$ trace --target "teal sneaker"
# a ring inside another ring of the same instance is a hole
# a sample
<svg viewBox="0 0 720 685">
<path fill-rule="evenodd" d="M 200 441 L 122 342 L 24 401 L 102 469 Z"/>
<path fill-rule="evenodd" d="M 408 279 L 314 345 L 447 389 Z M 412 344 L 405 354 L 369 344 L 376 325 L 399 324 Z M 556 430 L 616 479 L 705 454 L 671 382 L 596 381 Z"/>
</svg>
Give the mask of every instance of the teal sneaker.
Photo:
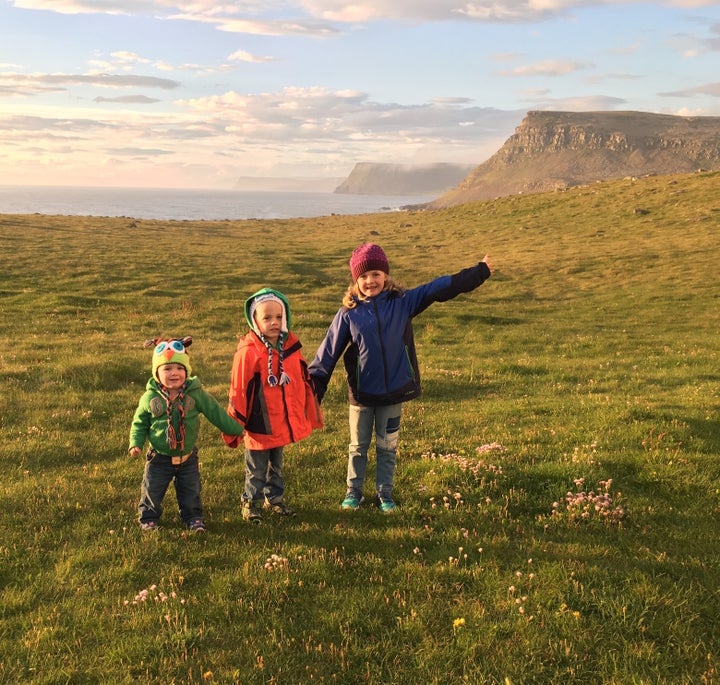
<svg viewBox="0 0 720 685">
<path fill-rule="evenodd" d="M 346 510 L 357 510 L 364 498 L 359 498 L 355 495 L 349 492 L 344 499 L 341 504 L 341 509 Z"/>
<path fill-rule="evenodd" d="M 386 513 L 390 513 L 396 511 L 396 505 L 394 501 L 390 500 L 381 500 L 379 505 L 382 512 Z"/>
</svg>

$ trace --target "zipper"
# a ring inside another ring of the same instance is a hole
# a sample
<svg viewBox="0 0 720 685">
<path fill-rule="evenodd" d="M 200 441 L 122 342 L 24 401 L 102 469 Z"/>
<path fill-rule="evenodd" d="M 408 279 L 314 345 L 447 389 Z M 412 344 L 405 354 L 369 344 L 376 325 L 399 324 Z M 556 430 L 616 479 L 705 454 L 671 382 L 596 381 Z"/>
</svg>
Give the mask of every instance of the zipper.
<svg viewBox="0 0 720 685">
<path fill-rule="evenodd" d="M 381 350 L 385 390 L 387 393 L 389 387 L 387 365 L 384 345 L 383 342 L 382 331 L 378 314 L 377 300 L 373 298 L 373 304 L 375 315 L 378 334 L 378 338 Z"/>
</svg>

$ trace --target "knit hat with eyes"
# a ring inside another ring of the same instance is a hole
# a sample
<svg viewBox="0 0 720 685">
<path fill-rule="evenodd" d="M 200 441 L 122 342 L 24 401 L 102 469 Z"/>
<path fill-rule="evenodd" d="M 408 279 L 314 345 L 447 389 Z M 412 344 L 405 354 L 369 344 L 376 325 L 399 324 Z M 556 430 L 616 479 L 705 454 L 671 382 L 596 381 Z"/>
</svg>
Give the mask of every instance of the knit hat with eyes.
<svg viewBox="0 0 720 685">
<path fill-rule="evenodd" d="M 159 367 L 168 364 L 180 364 L 185 368 L 188 378 L 191 374 L 191 366 L 189 356 L 187 350 L 192 343 L 192 336 L 186 336 L 182 338 L 158 338 L 147 340 L 144 344 L 145 348 L 154 346 L 152 362 L 152 375 L 159 382 L 158 371 Z"/>
<path fill-rule="evenodd" d="M 364 272 L 377 270 L 389 274 L 390 270 L 389 262 L 385 253 L 381 247 L 374 243 L 365 243 L 356 248 L 352 253 L 349 264 L 353 281 L 356 281 Z"/>
</svg>

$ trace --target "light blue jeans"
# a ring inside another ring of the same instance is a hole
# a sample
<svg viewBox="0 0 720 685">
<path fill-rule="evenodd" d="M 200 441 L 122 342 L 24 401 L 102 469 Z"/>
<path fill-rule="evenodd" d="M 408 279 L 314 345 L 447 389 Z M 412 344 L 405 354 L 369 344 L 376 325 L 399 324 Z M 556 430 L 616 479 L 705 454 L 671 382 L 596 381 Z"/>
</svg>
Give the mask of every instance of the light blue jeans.
<svg viewBox="0 0 720 685">
<path fill-rule="evenodd" d="M 245 450 L 245 488 L 242 497 L 242 501 L 256 501 L 265 499 L 272 504 L 280 502 L 283 498 L 285 488 L 282 470 L 283 462 L 283 446 L 265 450 Z"/>
<path fill-rule="evenodd" d="M 393 501 L 393 488 L 402 404 L 373 407 L 350 405 L 349 410 L 350 443 L 347 476 L 347 495 L 354 494 L 359 500 L 362 496 L 368 462 L 368 452 L 374 431 L 376 444 L 376 493 L 382 501 Z"/>
</svg>

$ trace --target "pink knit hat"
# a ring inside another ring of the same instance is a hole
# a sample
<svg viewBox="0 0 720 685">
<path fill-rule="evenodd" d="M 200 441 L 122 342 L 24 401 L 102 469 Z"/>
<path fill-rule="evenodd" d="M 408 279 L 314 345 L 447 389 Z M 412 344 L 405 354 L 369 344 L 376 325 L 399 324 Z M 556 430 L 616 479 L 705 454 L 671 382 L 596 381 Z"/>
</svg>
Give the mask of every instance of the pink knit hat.
<svg viewBox="0 0 720 685">
<path fill-rule="evenodd" d="M 364 273 L 368 271 L 377 270 L 389 274 L 390 270 L 389 262 L 383 249 L 378 245 L 374 243 L 365 243 L 356 248 L 352 253 L 349 264 L 353 281 L 355 281 Z"/>
</svg>

